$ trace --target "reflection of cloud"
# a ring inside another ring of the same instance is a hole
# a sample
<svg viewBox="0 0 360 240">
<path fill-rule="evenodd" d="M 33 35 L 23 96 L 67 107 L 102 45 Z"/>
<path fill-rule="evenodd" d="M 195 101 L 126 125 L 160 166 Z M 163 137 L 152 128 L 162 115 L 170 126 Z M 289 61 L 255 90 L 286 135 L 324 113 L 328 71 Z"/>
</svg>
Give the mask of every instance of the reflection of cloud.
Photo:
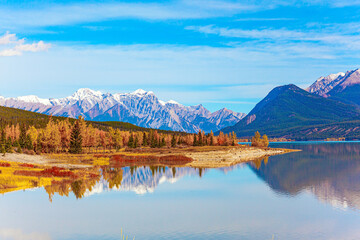
<svg viewBox="0 0 360 240">
<path fill-rule="evenodd" d="M 22 230 L 18 229 L 0 229 L 0 239 L 3 240 L 51 240 L 51 238 L 48 234 L 42 233 L 24 233 Z"/>
<path fill-rule="evenodd" d="M 22 55 L 23 52 L 34 52 L 45 51 L 49 49 L 51 45 L 49 44 L 44 43 L 43 41 L 35 42 L 31 44 L 25 44 L 25 39 L 18 39 L 15 34 L 11 34 L 7 32 L 2 36 L 0 38 L 0 45 L 4 45 L 3 46 L 0 50 L 0 56 L 17 56 Z"/>
</svg>

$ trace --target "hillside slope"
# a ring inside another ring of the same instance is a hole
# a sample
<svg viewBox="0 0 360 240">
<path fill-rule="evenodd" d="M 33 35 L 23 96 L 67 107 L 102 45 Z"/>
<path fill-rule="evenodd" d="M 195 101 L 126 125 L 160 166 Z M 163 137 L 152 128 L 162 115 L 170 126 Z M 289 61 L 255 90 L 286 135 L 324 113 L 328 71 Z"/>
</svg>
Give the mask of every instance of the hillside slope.
<svg viewBox="0 0 360 240">
<path fill-rule="evenodd" d="M 0 106 L 0 127 L 7 124 L 12 123 L 26 124 L 28 126 L 32 125 L 38 128 L 44 128 L 49 121 L 50 116 L 44 114 L 36 113 L 29 111 L 14 108 L 4 107 Z M 137 131 L 150 131 L 150 128 L 143 128 L 129 123 L 123 122 L 113 121 L 107 122 L 85 121 L 88 123 L 93 125 L 93 126 L 101 129 L 109 127 L 117 128 L 122 130 Z M 75 119 L 71 118 L 51 116 L 54 120 L 63 120 L 67 119 L 71 122 L 75 121 Z M 170 132 L 172 131 L 158 130 L 160 132 Z"/>
</svg>

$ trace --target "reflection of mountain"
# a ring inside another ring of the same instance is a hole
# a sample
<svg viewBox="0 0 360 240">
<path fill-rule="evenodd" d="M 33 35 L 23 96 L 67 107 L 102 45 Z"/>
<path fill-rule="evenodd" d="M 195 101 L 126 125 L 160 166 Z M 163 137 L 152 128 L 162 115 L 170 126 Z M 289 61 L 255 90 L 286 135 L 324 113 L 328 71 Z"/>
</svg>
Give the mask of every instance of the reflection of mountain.
<svg viewBox="0 0 360 240">
<path fill-rule="evenodd" d="M 143 194 L 153 192 L 158 185 L 162 183 L 167 182 L 174 183 L 179 179 L 185 176 L 200 176 L 204 173 L 205 169 L 185 168 L 180 168 L 158 167 L 141 167 L 137 168 L 127 167 L 122 169 L 123 173 L 122 178 L 121 185 L 117 186 L 110 186 L 108 181 L 103 178 L 95 185 L 91 191 L 87 191 L 86 195 L 88 196 L 93 194 L 100 193 L 107 191 L 133 191 L 138 194 Z"/>
<path fill-rule="evenodd" d="M 282 155 L 271 157 L 267 164 L 263 164 L 257 166 L 253 163 L 249 163 L 250 168 L 274 190 L 278 192 L 290 195 L 295 195 L 304 190 L 310 191 L 321 200 L 329 203 L 334 206 L 351 207 L 360 209 L 360 157 L 359 159 L 360 144 L 356 143 L 340 143 L 336 144 L 298 145 L 292 146 L 304 150 L 290 155 Z"/>
</svg>

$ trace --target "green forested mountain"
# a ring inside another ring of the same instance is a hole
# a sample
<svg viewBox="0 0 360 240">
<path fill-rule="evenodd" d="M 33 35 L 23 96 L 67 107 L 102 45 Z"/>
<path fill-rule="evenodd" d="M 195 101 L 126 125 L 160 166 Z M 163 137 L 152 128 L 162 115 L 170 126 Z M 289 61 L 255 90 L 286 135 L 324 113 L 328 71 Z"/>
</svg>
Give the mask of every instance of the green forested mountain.
<svg viewBox="0 0 360 240">
<path fill-rule="evenodd" d="M 294 85 L 285 85 L 274 89 L 260 102 L 255 107 L 247 116 L 234 126 L 223 129 L 224 133 L 235 131 L 238 137 L 249 137 L 253 135 L 255 131 L 259 131 L 271 137 L 283 137 L 300 140 L 318 139 L 322 139 L 330 137 L 345 137 L 349 139 L 360 139 L 360 107 L 348 104 L 335 100 L 312 94 Z"/>
</svg>

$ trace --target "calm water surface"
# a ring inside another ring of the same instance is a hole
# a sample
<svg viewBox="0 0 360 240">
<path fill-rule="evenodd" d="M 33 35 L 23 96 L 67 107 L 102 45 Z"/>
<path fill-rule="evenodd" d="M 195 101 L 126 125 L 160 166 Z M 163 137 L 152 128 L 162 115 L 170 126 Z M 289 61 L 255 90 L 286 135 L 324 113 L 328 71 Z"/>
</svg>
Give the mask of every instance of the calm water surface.
<svg viewBox="0 0 360 240">
<path fill-rule="evenodd" d="M 122 168 L 121 185 L 108 182 L 103 178 L 84 192 L 71 193 L 67 196 L 61 196 L 57 193 L 51 194 L 43 188 L 8 193 L 0 196 L 0 239 L 29 240 L 66 240 L 70 239 L 81 240 L 107 240 L 120 239 L 121 229 L 132 239 L 199 239 L 257 239 L 261 240 L 280 239 L 360 239 L 360 142 L 323 143 L 307 142 L 309 143 L 279 143 L 272 146 L 301 149 L 304 151 L 271 157 L 267 160 L 220 169 L 168 168 L 164 169 L 136 168 Z"/>
</svg>

